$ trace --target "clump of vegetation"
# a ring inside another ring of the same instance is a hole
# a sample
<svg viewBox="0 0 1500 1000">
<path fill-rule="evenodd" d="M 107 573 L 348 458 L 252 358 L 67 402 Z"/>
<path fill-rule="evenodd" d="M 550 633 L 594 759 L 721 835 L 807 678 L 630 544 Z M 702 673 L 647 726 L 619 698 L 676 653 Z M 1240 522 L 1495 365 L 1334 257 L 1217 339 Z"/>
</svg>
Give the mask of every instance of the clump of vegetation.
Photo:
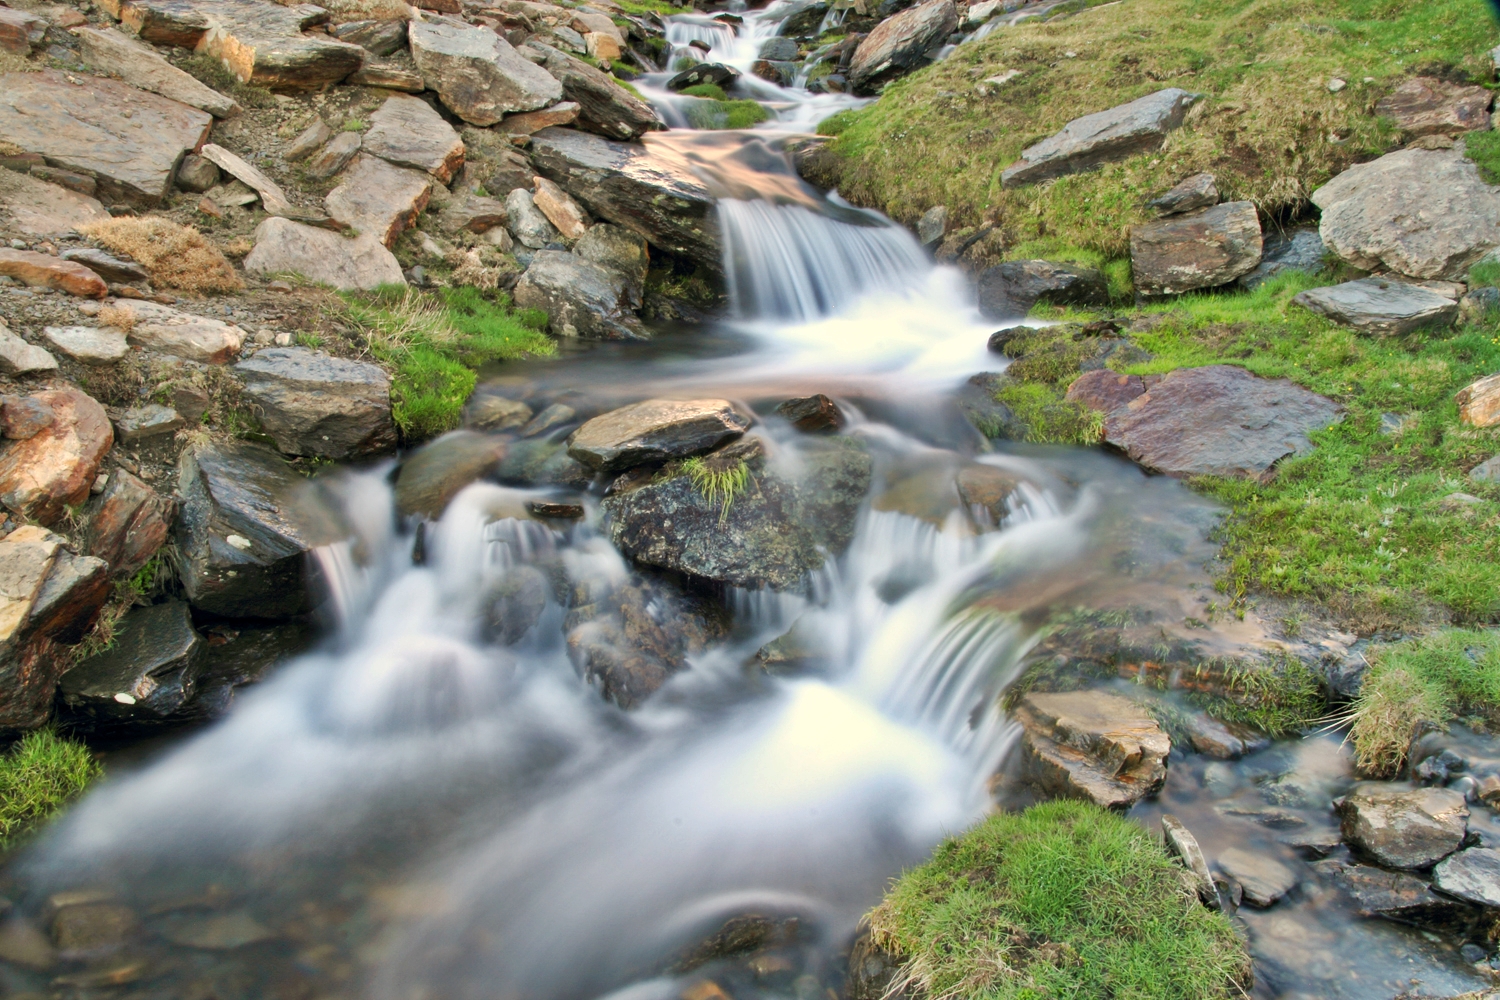
<svg viewBox="0 0 1500 1000">
<path fill-rule="evenodd" d="M 1203 1000 L 1242 996 L 1251 975 L 1249 959 L 1225 916 L 1204 908 L 1184 882 L 1182 870 L 1143 828 L 1091 804 L 1056 800 L 1017 814 L 998 814 L 961 836 L 946 841 L 926 864 L 904 874 L 868 919 L 871 941 L 903 962 L 899 975 L 910 993 L 928 998 L 982 997 L 986 1000 L 1033 1000 L 1040 997 L 1068 997 L 1083 1000 Z"/>
<path fill-rule="evenodd" d="M 996 401 L 1005 405 L 1025 429 L 1024 439 L 1035 443 L 1087 445 L 1098 444 L 1103 432 L 1103 416 L 1096 411 L 1064 398 L 1061 390 L 1049 384 L 1003 380 L 993 394 Z"/>
<path fill-rule="evenodd" d="M 1482 178 L 1489 184 L 1500 184 L 1500 136 L 1491 131 L 1469 133 L 1465 136 L 1464 143 L 1466 155 L 1475 163 Z"/>
<path fill-rule="evenodd" d="M 60 737 L 49 729 L 29 733 L 0 758 L 0 848 L 10 848 L 23 836 L 47 820 L 85 790 L 90 783 L 102 774 L 102 769 L 83 744 Z"/>
<path fill-rule="evenodd" d="M 732 100 L 721 87 L 712 83 L 704 83 L 683 89 L 682 96 L 699 99 L 687 102 L 682 109 L 692 126 L 701 129 L 738 129 L 749 128 L 771 118 L 769 110 L 753 100 Z"/>
<path fill-rule="evenodd" d="M 275 96 L 268 89 L 243 83 L 218 59 L 206 54 L 190 54 L 173 60 L 176 65 L 206 85 L 232 98 L 244 107 L 262 109 L 276 106 Z M 174 55 L 185 51 L 174 49 Z"/>
<path fill-rule="evenodd" d="M 80 231 L 115 252 L 127 255 L 145 267 L 156 285 L 185 291 L 223 293 L 238 291 L 244 286 L 231 264 L 213 244 L 194 228 L 177 224 L 159 216 L 108 218 L 80 227 Z"/>
<path fill-rule="evenodd" d="M 1500 720 L 1500 633 L 1489 631 L 1442 630 L 1422 638 L 1372 649 L 1369 668 L 1352 711 L 1352 738 L 1360 772 L 1377 777 L 1395 777 L 1404 763 L 1410 743 L 1424 723 L 1442 728 L 1462 715 L 1477 715 L 1492 723 Z"/>
<path fill-rule="evenodd" d="M 1249 726 L 1278 738 L 1301 734 L 1326 716 L 1327 704 L 1319 677 L 1304 664 L 1290 656 L 1259 664 L 1200 662 L 1195 669 L 1201 674 L 1213 673 L 1212 694 L 1191 694 L 1190 698 L 1214 718 Z"/>
<path fill-rule="evenodd" d="M 734 499 L 748 486 L 750 474 L 745 460 L 737 460 L 727 465 L 700 456 L 685 460 L 680 470 L 688 476 L 692 484 L 710 505 L 717 503 L 721 504 L 719 524 L 725 524 Z"/>
</svg>

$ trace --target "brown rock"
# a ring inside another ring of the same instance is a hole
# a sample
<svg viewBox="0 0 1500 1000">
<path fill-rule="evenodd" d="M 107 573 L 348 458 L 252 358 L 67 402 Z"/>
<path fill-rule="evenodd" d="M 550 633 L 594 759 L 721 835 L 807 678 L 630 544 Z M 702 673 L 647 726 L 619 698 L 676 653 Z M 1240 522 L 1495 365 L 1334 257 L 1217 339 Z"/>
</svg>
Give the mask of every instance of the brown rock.
<svg viewBox="0 0 1500 1000">
<path fill-rule="evenodd" d="M 37 397 L 0 395 L 0 435 L 13 440 L 27 440 L 51 425 L 57 416 L 49 405 Z"/>
<path fill-rule="evenodd" d="M 587 216 L 574 200 L 555 183 L 543 177 L 536 177 L 533 199 L 535 205 L 570 243 L 582 237 L 588 228 Z"/>
<path fill-rule="evenodd" d="M 402 463 L 395 486 L 395 498 L 398 511 L 402 517 L 420 514 L 432 519 L 438 518 L 455 495 L 466 486 L 495 469 L 505 454 L 506 445 L 503 439 L 460 429 L 442 436 L 411 455 Z"/>
<path fill-rule="evenodd" d="M 703 454 L 745 433 L 751 423 L 726 399 L 649 399 L 594 418 L 576 430 L 568 441 L 568 454 L 592 469 L 604 472 L 621 472 L 636 466 Z"/>
<path fill-rule="evenodd" d="M 363 86 L 398 91 L 417 95 L 426 89 L 425 81 L 419 73 L 396 64 L 367 61 L 365 65 L 351 75 L 345 82 L 352 86 Z"/>
<path fill-rule="evenodd" d="M 579 116 L 581 106 L 575 101 L 568 100 L 560 102 L 547 108 L 536 111 L 507 115 L 498 126 L 499 130 L 512 134 L 528 135 L 547 127 L 573 124 Z"/>
<path fill-rule="evenodd" d="M 104 560 L 89 556 L 80 556 L 64 544 L 58 551 L 51 570 L 32 607 L 27 627 L 35 636 L 67 645 L 77 645 L 92 628 L 112 590 L 107 565 Z"/>
<path fill-rule="evenodd" d="M 1253 203 L 1242 200 L 1134 227 L 1131 231 L 1131 253 L 1132 271 L 1137 289 L 1144 295 L 1164 295 L 1224 285 L 1254 269 L 1262 257 L 1263 245 L 1258 213 Z"/>
<path fill-rule="evenodd" d="M 119 17 L 125 27 L 144 41 L 154 45 L 166 45 L 195 49 L 208 30 L 208 18 L 190 0 L 105 0 L 102 4 L 114 16 Z"/>
<path fill-rule="evenodd" d="M 949 35 L 959 23 L 957 9 L 952 0 L 926 0 L 884 20 L 860 42 L 849 65 L 849 78 L 855 92 L 861 94 L 873 94 L 885 81 L 924 64 L 927 52 L 938 42 Z"/>
<path fill-rule="evenodd" d="M 415 222 L 416 217 L 426 206 L 431 193 L 432 181 L 428 174 L 395 166 L 375 157 L 361 153 L 342 177 L 342 183 L 325 197 L 325 205 L 331 218 L 349 226 L 361 234 L 371 236 L 392 248 L 401 233 Z"/>
<path fill-rule="evenodd" d="M 48 428 L 22 441 L 11 441 L 0 449 L 0 503 L 25 517 L 47 526 L 65 515 L 67 507 L 85 503 L 103 457 L 113 445 L 113 432 L 106 412 L 96 401 L 76 388 L 68 387 L 36 393 L 32 396 L 52 409 L 55 418 Z"/>
<path fill-rule="evenodd" d="M 231 118 L 242 110 L 234 100 L 208 87 L 184 71 L 172 65 L 151 47 L 116 30 L 80 27 L 72 33 L 79 39 L 81 53 L 88 64 L 133 86 L 207 112 L 218 118 Z"/>
<path fill-rule="evenodd" d="M 111 577 L 120 578 L 131 577 L 164 545 L 170 529 L 174 510 L 173 503 L 155 492 L 135 476 L 122 468 L 113 472 L 98 509 L 89 525 L 86 551 L 108 563 Z"/>
<path fill-rule="evenodd" d="M 40 594 L 61 547 L 60 537 L 36 525 L 24 525 L 0 540 L 0 663 L 4 663 L 22 636 L 37 598 Z M 0 701 L 0 717 L 4 717 L 9 706 Z"/>
<path fill-rule="evenodd" d="M 318 118 L 295 138 L 282 154 L 285 161 L 289 163 L 305 159 L 322 146 L 333 136 L 333 132 L 322 119 Z"/>
<path fill-rule="evenodd" d="M 964 466 L 957 474 L 955 481 L 960 501 L 973 512 L 976 508 L 984 513 L 985 517 L 978 519 L 992 524 L 999 524 L 1009 512 L 1008 503 L 1021 481 L 1016 475 L 998 467 L 978 463 Z"/>
<path fill-rule="evenodd" d="M 43 43 L 47 27 L 47 21 L 29 12 L 0 7 L 0 50 L 24 57 Z"/>
<path fill-rule="evenodd" d="M 508 219 L 505 204 L 495 199 L 470 194 L 453 197 L 438 216 L 439 225 L 444 232 L 455 233 L 464 230 L 476 233 L 483 233 L 497 226 L 503 226 Z"/>
<path fill-rule="evenodd" d="M 455 129 L 425 102 L 417 98 L 405 96 L 391 96 L 370 118 L 370 128 L 363 137 L 363 151 L 396 165 L 425 171 L 444 184 L 449 183 L 464 161 L 465 148 Z"/>
<path fill-rule="evenodd" d="M 39 236 L 56 236 L 75 230 L 80 231 L 89 224 L 110 217 L 98 199 L 75 193 L 60 186 L 6 170 L 0 170 L 0 209 L 10 216 L 10 225 L 20 233 Z"/>
<path fill-rule="evenodd" d="M 1500 423 L 1500 374 L 1485 376 L 1461 390 L 1456 396 L 1461 422 L 1477 427 L 1490 427 Z"/>
<path fill-rule="evenodd" d="M 1431 77 L 1414 77 L 1405 81 L 1375 106 L 1376 115 L 1393 117 L 1404 139 L 1435 135 L 1455 136 L 1469 131 L 1490 129 L 1491 123 L 1488 111 L 1492 100 L 1491 92 L 1482 86 L 1468 86 L 1447 82 Z"/>
<path fill-rule="evenodd" d="M 138 930 L 139 920 L 129 907 L 113 903 L 99 902 L 64 907 L 53 917 L 51 930 L 54 944 L 63 953 L 87 954 L 114 950 L 124 945 Z"/>
<path fill-rule="evenodd" d="M 1083 374 L 1069 386 L 1066 395 L 1067 400 L 1080 403 L 1102 413 L 1109 414 L 1124 407 L 1147 391 L 1141 376 L 1123 375 L 1109 369 L 1098 369 Z"/>
<path fill-rule="evenodd" d="M 1028 779 L 1048 794 L 1088 800 L 1108 808 L 1125 808 L 1160 789 L 1166 778 L 1166 758 L 1171 749 L 1171 740 L 1144 708 L 1125 698 L 1099 691 L 1081 691 L 1051 694 L 1035 693 L 1023 697 L 1015 715 L 1024 727 L 1025 768 Z"/>
<path fill-rule="evenodd" d="M 321 229 L 299 224 L 283 218 L 267 218 L 255 232 L 256 247 L 244 261 L 246 272 L 266 276 L 292 274 L 339 289 L 372 289 L 383 284 L 401 284 L 405 282 L 399 262 L 386 246 L 373 236 L 360 235 L 352 239 Z"/>
<path fill-rule="evenodd" d="M 832 432 L 841 429 L 845 422 L 843 415 L 831 398 L 821 393 L 810 396 L 788 399 L 777 406 L 776 411 L 800 431 L 807 433 Z"/>
<path fill-rule="evenodd" d="M 1469 813 L 1462 793 L 1446 788 L 1412 788 L 1398 784 L 1370 782 L 1359 785 L 1339 803 L 1342 831 L 1346 841 L 1381 864 L 1396 868 L 1424 868 L 1457 850 L 1465 838 Z"/>
<path fill-rule="evenodd" d="M 0 274 L 15 278 L 30 286 L 58 289 L 80 297 L 103 298 L 108 294 L 107 283 L 85 265 L 36 252 L 0 248 Z"/>
<path fill-rule="evenodd" d="M 333 176 L 343 169 L 360 150 L 362 143 L 361 134 L 354 132 L 343 132 L 334 138 L 309 161 L 305 171 L 309 177 L 321 180 Z"/>
<path fill-rule="evenodd" d="M 242 82 L 279 91 L 313 91 L 341 81 L 363 64 L 365 49 L 322 35 L 304 34 L 304 29 L 328 20 L 328 13 L 312 5 L 285 6 L 260 0 L 195 0 L 190 6 L 206 15 L 208 29 L 196 46 L 198 50 L 220 60 Z"/>
</svg>

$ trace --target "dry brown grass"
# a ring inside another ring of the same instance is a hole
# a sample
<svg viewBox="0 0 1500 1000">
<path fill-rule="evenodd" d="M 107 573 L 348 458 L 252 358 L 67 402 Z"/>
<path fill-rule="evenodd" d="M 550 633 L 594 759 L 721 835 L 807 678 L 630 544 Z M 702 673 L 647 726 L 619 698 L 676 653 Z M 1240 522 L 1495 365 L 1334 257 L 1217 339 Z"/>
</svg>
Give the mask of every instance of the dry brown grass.
<svg viewBox="0 0 1500 1000">
<path fill-rule="evenodd" d="M 107 305 L 101 308 L 97 317 L 102 325 L 115 328 L 127 334 L 134 328 L 137 318 L 134 310 L 127 305 L 121 304 Z"/>
<path fill-rule="evenodd" d="M 225 256 L 205 237 L 195 229 L 177 224 L 156 216 L 110 218 L 82 227 L 82 232 L 114 252 L 127 254 L 146 268 L 157 285 L 184 291 L 218 293 L 235 292 L 243 289 L 243 283 Z"/>
</svg>

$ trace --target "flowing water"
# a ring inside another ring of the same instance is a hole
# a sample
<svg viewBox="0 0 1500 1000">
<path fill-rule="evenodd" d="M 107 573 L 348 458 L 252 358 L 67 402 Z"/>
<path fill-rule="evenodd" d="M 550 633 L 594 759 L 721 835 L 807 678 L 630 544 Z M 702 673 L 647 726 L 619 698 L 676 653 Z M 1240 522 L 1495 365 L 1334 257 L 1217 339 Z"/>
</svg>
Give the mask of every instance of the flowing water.
<svg viewBox="0 0 1500 1000">
<path fill-rule="evenodd" d="M 606 596 L 635 574 L 599 532 L 597 510 L 566 531 L 514 516 L 537 492 L 472 484 L 420 536 L 395 516 L 385 467 L 326 476 L 328 502 L 349 537 L 314 553 L 331 591 L 327 640 L 239 698 L 230 716 L 106 781 L 7 874 L 22 911 L 38 919 L 54 892 L 106 892 L 128 903 L 150 932 L 126 955 L 81 962 L 71 981 L 85 992 L 119 982 L 139 996 L 404 1000 L 674 998 L 708 973 L 736 999 L 837 997 L 854 926 L 894 875 L 994 807 L 996 775 L 1018 735 L 997 704 L 1035 638 L 1036 613 L 1066 599 L 1093 607 L 1201 586 L 1215 509 L 1180 486 L 1098 453 L 1018 447 L 994 453 L 956 413 L 951 395 L 972 373 L 998 367 L 963 278 L 933 264 L 906 231 L 804 186 L 790 169 L 779 143 L 852 99 L 778 87 L 745 74 L 744 87 L 777 109 L 779 119 L 749 133 L 668 132 L 649 141 L 692 166 L 718 192 L 732 315 L 709 330 L 664 337 L 649 347 L 609 345 L 522 371 L 540 395 L 624 402 L 654 394 L 723 394 L 755 406 L 773 460 L 794 469 L 807 440 L 769 412 L 776 400 L 816 390 L 837 396 L 876 463 L 876 483 L 948 474 L 963 460 L 1001 466 L 1025 480 L 1000 523 L 958 508 L 927 518 L 866 505 L 850 549 L 789 593 L 727 591 L 733 629 L 636 711 L 619 711 L 579 677 L 564 643 L 566 610 L 549 587 L 537 623 L 520 636 L 498 637 L 485 612 L 507 582 L 540 572 L 569 592 Z M 672 19 L 671 42 L 707 41 L 711 58 L 747 69 L 785 4 L 774 4 L 735 30 L 698 15 Z M 782 935 L 756 965 L 717 960 L 689 973 L 683 956 L 730 918 L 770 916 Z M 816 640 L 823 669 L 791 679 L 745 667 L 757 649 L 793 625 Z M 1390 996 L 1345 986 L 1350 957 L 1302 978 L 1332 996 Z M 5 967 L 2 987 L 15 994 L 44 990 L 50 977 Z M 684 120 L 661 75 L 642 84 L 676 125 Z M 1372 947 L 1338 915 L 1306 926 L 1338 926 L 1350 955 Z M 1199 772 L 1173 766 L 1172 796 Z"/>
</svg>

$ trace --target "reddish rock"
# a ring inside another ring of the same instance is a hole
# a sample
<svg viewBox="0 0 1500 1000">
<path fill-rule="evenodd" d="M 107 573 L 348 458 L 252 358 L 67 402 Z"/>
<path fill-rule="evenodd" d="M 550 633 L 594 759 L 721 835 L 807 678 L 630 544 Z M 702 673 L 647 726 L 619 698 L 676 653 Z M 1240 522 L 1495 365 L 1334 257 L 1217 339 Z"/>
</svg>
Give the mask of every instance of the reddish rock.
<svg viewBox="0 0 1500 1000">
<path fill-rule="evenodd" d="M 95 400 L 74 387 L 37 392 L 33 397 L 52 409 L 55 416 L 49 427 L 24 440 L 8 442 L 0 452 L 0 503 L 25 517 L 48 526 L 63 516 L 67 507 L 85 503 L 104 454 L 113 446 L 113 434 L 108 415 Z"/>
<path fill-rule="evenodd" d="M 509 133 L 528 135 L 550 126 L 560 126 L 573 124 L 578 118 L 580 113 L 580 103 L 571 100 L 560 102 L 550 107 L 536 111 L 519 113 L 506 116 L 498 126 L 499 130 Z"/>
<path fill-rule="evenodd" d="M 1256 206 L 1247 201 L 1229 203 L 1136 226 L 1130 231 L 1132 272 L 1137 289 L 1144 295 L 1167 295 L 1224 285 L 1253 270 L 1260 261 L 1263 250 L 1263 239 Z"/>
<path fill-rule="evenodd" d="M 23 56 L 27 55 L 43 42 L 48 22 L 37 16 L 24 11 L 0 7 L 0 50 Z"/>
<path fill-rule="evenodd" d="M 82 264 L 41 253 L 11 249 L 0 249 L 0 275 L 13 277 L 30 286 L 52 288 L 82 297 L 103 298 L 108 294 L 107 284 L 97 273 Z"/>
<path fill-rule="evenodd" d="M 51 407 L 38 398 L 29 396 L 0 396 L 0 435 L 13 440 L 27 440 L 51 425 L 55 418 L 55 414 Z"/>
<path fill-rule="evenodd" d="M 103 0 L 101 6 L 120 19 L 122 24 L 146 43 L 195 49 L 208 30 L 208 18 L 188 0 Z"/>
<path fill-rule="evenodd" d="M 464 164 L 465 147 L 455 130 L 427 103 L 415 97 L 397 95 L 389 98 L 371 117 L 369 130 L 363 137 L 362 147 L 364 151 L 396 165 L 425 171 L 446 185 L 451 181 L 455 173 Z"/>
<path fill-rule="evenodd" d="M 135 476 L 118 468 L 112 475 L 98 511 L 94 515 L 88 531 L 88 552 L 108 563 L 110 575 L 117 578 L 132 576 L 162 547 L 170 530 L 174 508 L 173 503 L 157 493 Z"/>
<path fill-rule="evenodd" d="M 1376 114 L 1393 118 L 1405 139 L 1434 135 L 1456 135 L 1475 130 L 1488 130 L 1491 126 L 1488 110 L 1493 96 L 1487 88 L 1446 82 L 1432 77 L 1413 77 L 1404 82 L 1376 105 Z"/>
<path fill-rule="evenodd" d="M 1461 390 L 1456 397 L 1461 421 L 1474 427 L 1489 427 L 1500 423 L 1500 373 L 1482 378 Z"/>
<path fill-rule="evenodd" d="M 842 428 L 845 420 L 834 401 L 822 393 L 810 396 L 789 399 L 776 406 L 776 412 L 791 422 L 794 427 L 805 433 L 834 432 Z"/>
<path fill-rule="evenodd" d="M 1127 405 L 1147 390 L 1141 376 L 1123 375 L 1108 369 L 1097 369 L 1083 374 L 1069 386 L 1066 395 L 1067 400 L 1080 403 L 1107 415 Z"/>
</svg>

